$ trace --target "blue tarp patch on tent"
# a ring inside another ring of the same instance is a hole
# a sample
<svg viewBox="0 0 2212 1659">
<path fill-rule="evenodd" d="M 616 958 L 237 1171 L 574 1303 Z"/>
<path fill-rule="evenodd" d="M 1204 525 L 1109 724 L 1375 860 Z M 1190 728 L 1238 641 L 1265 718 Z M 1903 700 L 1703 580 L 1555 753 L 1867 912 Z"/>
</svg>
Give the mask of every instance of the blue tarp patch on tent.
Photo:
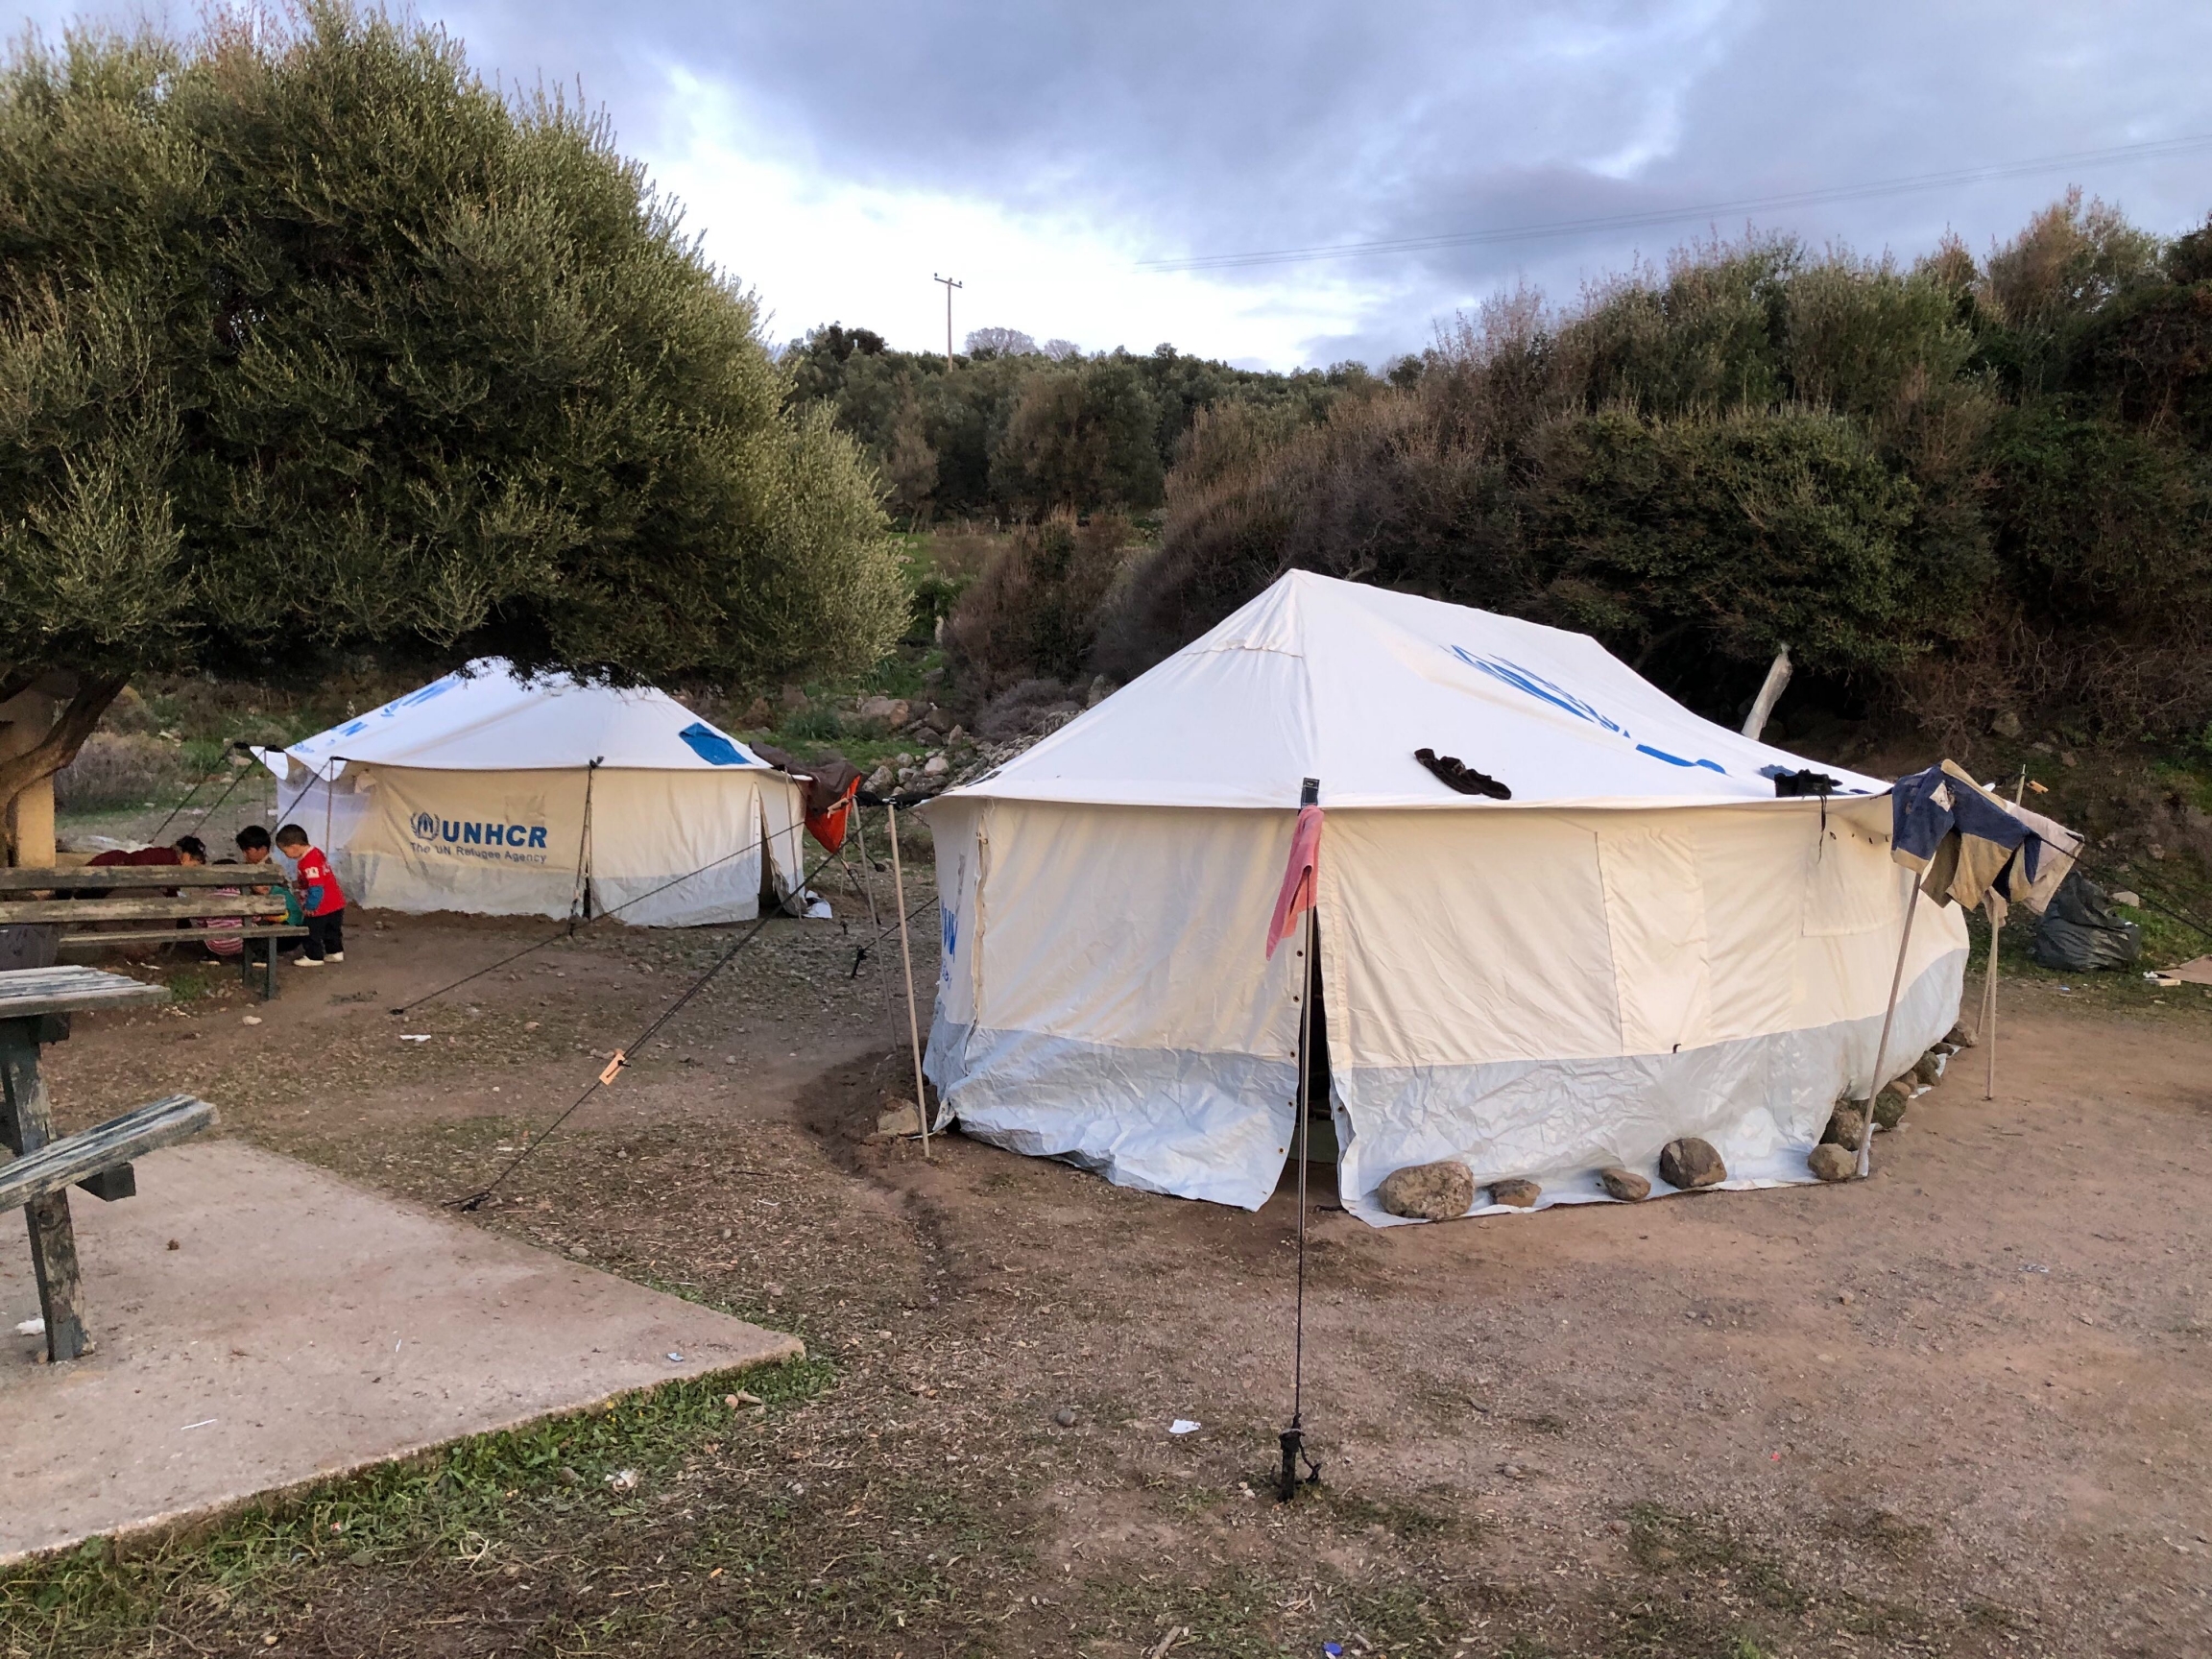
<svg viewBox="0 0 2212 1659">
<path fill-rule="evenodd" d="M 702 722 L 696 722 L 679 733 L 681 739 L 702 758 L 710 764 L 720 766 L 733 765 L 742 766 L 758 764 L 724 734 Z"/>
</svg>

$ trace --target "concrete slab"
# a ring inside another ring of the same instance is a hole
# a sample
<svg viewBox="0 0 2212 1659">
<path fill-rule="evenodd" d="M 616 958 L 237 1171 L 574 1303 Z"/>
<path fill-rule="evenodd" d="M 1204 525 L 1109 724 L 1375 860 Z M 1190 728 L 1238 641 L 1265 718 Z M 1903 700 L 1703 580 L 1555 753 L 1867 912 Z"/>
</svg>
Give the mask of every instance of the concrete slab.
<svg viewBox="0 0 2212 1659">
<path fill-rule="evenodd" d="M 39 1310 L 20 1225 L 12 1214 L 0 1242 L 0 1560 L 176 1518 L 256 1494 L 603 1400 L 640 1385 L 803 1354 L 798 1341 L 417 1207 L 366 1191 L 319 1169 L 233 1140 L 161 1151 L 138 1164 L 138 1196 L 109 1204 L 72 1192 L 93 1354 L 69 1365 L 45 1365 L 41 1338 L 12 1333 Z"/>
</svg>

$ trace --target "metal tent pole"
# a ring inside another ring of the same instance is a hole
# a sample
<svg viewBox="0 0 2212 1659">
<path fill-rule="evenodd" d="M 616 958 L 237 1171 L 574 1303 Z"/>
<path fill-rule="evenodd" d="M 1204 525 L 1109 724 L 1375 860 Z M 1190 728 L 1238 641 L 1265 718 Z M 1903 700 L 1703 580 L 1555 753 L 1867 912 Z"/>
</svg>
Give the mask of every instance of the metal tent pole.
<svg viewBox="0 0 2212 1659">
<path fill-rule="evenodd" d="M 1310 1046 L 1313 1036 L 1312 1013 L 1314 983 L 1318 969 L 1318 885 L 1316 870 L 1313 902 L 1308 907 L 1302 952 L 1300 1030 L 1293 1145 L 1297 1164 L 1296 1280 L 1294 1333 L 1293 1409 L 1290 1425 L 1280 1434 L 1281 1467 L 1278 1497 L 1286 1503 L 1294 1499 L 1301 1482 L 1297 1467 L 1302 1458 L 1317 1480 L 1320 1467 L 1306 1454 L 1302 1422 L 1303 1310 L 1307 1260 L 1308 1169 L 1310 1133 Z M 1307 778 L 1302 786 L 1301 808 L 1317 805 L 1318 780 Z"/>
<path fill-rule="evenodd" d="M 920 1117 L 923 1151 L 926 1158 L 929 1156 L 930 1116 L 926 1088 L 918 1030 L 918 1019 L 902 878 L 902 872 L 895 805 L 888 807 L 890 840 L 896 897 L 900 917 L 900 935 L 909 1018 L 909 1030 L 914 1070 L 917 1111 Z"/>
<path fill-rule="evenodd" d="M 1884 1073 L 1890 1036 L 1911 933 L 1920 897 L 1918 875 L 1908 870 L 1907 913 L 1875 1059 L 1874 1079 L 1867 1097 L 1865 1118 L 1858 1152 L 1858 1176 L 1863 1179 L 1869 1173 L 1871 1137 L 1873 1130 L 1876 1100 L 1887 1080 Z"/>
</svg>

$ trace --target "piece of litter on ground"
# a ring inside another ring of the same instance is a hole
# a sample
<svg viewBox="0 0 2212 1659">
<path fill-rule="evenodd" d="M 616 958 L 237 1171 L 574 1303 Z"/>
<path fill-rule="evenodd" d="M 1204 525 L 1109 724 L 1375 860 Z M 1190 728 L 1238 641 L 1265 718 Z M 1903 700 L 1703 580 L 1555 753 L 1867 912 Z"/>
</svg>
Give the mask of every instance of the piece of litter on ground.
<svg viewBox="0 0 2212 1659">
<path fill-rule="evenodd" d="M 432 1034 L 400 1034 L 400 1041 L 420 1043 L 425 1043 L 432 1040 Z"/>
<path fill-rule="evenodd" d="M 2022 1271 L 2048 1275 L 2051 1270 L 2047 1265 L 2031 1262 L 2022 1264 Z"/>
<path fill-rule="evenodd" d="M 606 1479 L 606 1484 L 613 1490 L 625 1492 L 636 1489 L 640 1479 L 637 1470 L 633 1469 L 625 1469 L 610 1474 Z"/>
<path fill-rule="evenodd" d="M 260 1025 L 263 1022 L 261 1017 L 250 1014 L 242 1017 L 242 1024 L 249 1026 Z"/>
<path fill-rule="evenodd" d="M 34 1316 L 15 1325 L 14 1333 L 19 1335 L 33 1335 L 43 1334 L 45 1331 L 45 1322 L 42 1316 Z"/>
<path fill-rule="evenodd" d="M 679 1351 L 669 1351 L 665 1357 L 669 1363 L 684 1363 L 684 1355 Z"/>
<path fill-rule="evenodd" d="M 1169 1426 L 1169 1433 L 1176 1435 L 1185 1435 L 1199 1431 L 1202 1426 L 1198 1421 L 1184 1419 L 1174 1419 Z"/>
<path fill-rule="evenodd" d="M 180 1432 L 213 1425 L 219 1420 L 210 1418 L 182 1426 Z"/>
</svg>

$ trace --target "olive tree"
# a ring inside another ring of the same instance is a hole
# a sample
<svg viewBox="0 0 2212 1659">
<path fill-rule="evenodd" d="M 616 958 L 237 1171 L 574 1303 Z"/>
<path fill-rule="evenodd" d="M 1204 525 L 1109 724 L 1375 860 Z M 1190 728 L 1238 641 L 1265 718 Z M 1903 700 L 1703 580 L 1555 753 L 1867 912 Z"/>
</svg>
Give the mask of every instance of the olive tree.
<svg viewBox="0 0 2212 1659">
<path fill-rule="evenodd" d="M 907 599 L 870 467 L 823 413 L 792 412 L 749 295 L 709 264 L 638 165 L 614 152 L 605 122 L 553 98 L 506 100 L 470 74 L 459 44 L 436 31 L 319 3 L 272 25 L 219 18 L 192 40 L 75 33 L 58 47 L 26 42 L 0 68 L 0 711 L 53 698 L 0 755 L 0 802 L 65 764 L 132 673 L 258 663 L 387 643 L 614 679 L 711 679 L 733 686 L 868 666 L 903 626 Z"/>
</svg>

